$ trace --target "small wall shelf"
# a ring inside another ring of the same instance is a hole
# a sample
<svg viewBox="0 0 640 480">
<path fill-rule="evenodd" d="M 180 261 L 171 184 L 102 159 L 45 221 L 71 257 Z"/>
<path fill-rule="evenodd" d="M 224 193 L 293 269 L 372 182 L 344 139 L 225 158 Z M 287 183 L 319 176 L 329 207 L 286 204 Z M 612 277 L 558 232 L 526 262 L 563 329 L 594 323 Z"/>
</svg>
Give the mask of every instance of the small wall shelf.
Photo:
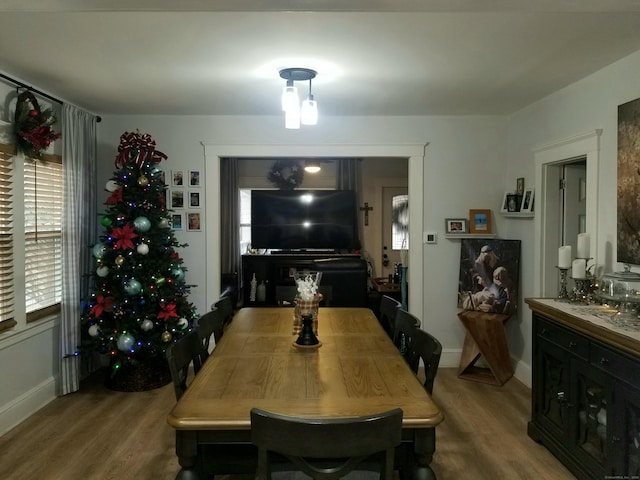
<svg viewBox="0 0 640 480">
<path fill-rule="evenodd" d="M 462 233 L 448 233 L 443 236 L 448 239 L 452 239 L 473 238 L 494 238 L 498 235 L 494 233 L 487 234 L 485 233 L 480 234 Z"/>
<path fill-rule="evenodd" d="M 500 213 L 503 217 L 514 218 L 534 218 L 535 215 L 534 212 L 502 212 Z"/>
</svg>

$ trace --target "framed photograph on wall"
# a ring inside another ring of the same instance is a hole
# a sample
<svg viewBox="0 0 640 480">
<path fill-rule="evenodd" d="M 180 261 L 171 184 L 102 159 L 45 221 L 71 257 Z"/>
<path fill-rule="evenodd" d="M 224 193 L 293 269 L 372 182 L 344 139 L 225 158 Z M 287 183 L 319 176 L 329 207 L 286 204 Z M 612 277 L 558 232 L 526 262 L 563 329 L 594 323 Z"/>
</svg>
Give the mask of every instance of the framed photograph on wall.
<svg viewBox="0 0 640 480">
<path fill-rule="evenodd" d="M 524 193 L 519 211 L 523 212 L 530 213 L 534 211 L 534 188 L 527 188 Z"/>
<path fill-rule="evenodd" d="M 184 208 L 184 191 L 180 190 L 172 190 L 171 193 L 171 208 Z"/>
<path fill-rule="evenodd" d="M 200 185 L 200 171 L 196 170 L 191 170 L 193 171 L 189 171 L 189 185 L 192 187 L 199 187 Z"/>
<path fill-rule="evenodd" d="M 470 233 L 475 234 L 492 234 L 491 209 L 470 209 L 469 212 L 469 229 Z"/>
<path fill-rule="evenodd" d="M 177 186 L 179 187 L 184 186 L 184 175 L 182 170 L 173 170 L 172 173 L 172 186 Z"/>
<path fill-rule="evenodd" d="M 200 212 L 187 212 L 187 231 L 201 231 L 201 216 Z"/>
<path fill-rule="evenodd" d="M 172 217 L 172 228 L 175 230 L 182 230 L 183 228 L 183 217 L 181 213 L 177 213 L 179 214 L 172 214 L 171 219 Z"/>
<path fill-rule="evenodd" d="M 522 197 L 516 194 L 509 194 L 507 197 L 507 212 L 513 213 L 514 212 L 519 212 L 521 207 L 521 205 Z"/>
<path fill-rule="evenodd" d="M 189 206 L 198 208 L 201 206 L 200 203 L 200 193 L 198 192 L 189 192 Z"/>
<path fill-rule="evenodd" d="M 445 226 L 447 234 L 457 234 L 468 233 L 467 223 L 467 219 L 461 218 L 450 218 L 445 220 Z"/>
</svg>

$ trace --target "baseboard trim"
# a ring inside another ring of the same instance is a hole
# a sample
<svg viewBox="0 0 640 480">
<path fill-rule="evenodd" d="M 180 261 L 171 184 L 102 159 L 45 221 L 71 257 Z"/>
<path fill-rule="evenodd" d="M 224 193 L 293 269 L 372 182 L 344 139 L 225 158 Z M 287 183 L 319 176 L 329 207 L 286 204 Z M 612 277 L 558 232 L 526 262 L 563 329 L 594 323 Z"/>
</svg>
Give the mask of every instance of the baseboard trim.
<svg viewBox="0 0 640 480">
<path fill-rule="evenodd" d="M 50 378 L 23 394 L 4 406 L 0 411 L 0 437 L 56 398 L 56 388 L 54 376 Z"/>
</svg>

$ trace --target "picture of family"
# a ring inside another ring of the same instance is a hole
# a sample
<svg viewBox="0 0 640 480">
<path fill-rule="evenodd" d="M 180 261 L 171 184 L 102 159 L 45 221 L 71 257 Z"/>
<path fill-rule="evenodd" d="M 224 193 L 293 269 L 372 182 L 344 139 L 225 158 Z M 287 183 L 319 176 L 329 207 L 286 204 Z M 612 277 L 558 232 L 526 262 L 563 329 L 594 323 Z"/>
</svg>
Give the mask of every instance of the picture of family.
<svg viewBox="0 0 640 480">
<path fill-rule="evenodd" d="M 512 314 L 517 310 L 518 298 L 520 247 L 521 240 L 480 239 L 461 239 L 461 248 L 460 269 L 458 293 L 458 308 L 494 313 Z"/>
</svg>

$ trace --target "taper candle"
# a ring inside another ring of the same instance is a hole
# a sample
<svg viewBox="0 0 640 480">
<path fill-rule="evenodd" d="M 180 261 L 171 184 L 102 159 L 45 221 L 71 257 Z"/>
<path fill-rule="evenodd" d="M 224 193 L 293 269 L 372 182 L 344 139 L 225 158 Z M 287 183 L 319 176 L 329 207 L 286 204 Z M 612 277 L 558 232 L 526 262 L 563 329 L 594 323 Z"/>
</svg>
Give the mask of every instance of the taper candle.
<svg viewBox="0 0 640 480">
<path fill-rule="evenodd" d="M 571 268 L 571 245 L 561 246 L 558 253 L 558 268 L 568 269 Z"/>
<path fill-rule="evenodd" d="M 588 233 L 579 233 L 577 239 L 577 258 L 588 259 L 590 258 L 590 237 Z"/>
</svg>

